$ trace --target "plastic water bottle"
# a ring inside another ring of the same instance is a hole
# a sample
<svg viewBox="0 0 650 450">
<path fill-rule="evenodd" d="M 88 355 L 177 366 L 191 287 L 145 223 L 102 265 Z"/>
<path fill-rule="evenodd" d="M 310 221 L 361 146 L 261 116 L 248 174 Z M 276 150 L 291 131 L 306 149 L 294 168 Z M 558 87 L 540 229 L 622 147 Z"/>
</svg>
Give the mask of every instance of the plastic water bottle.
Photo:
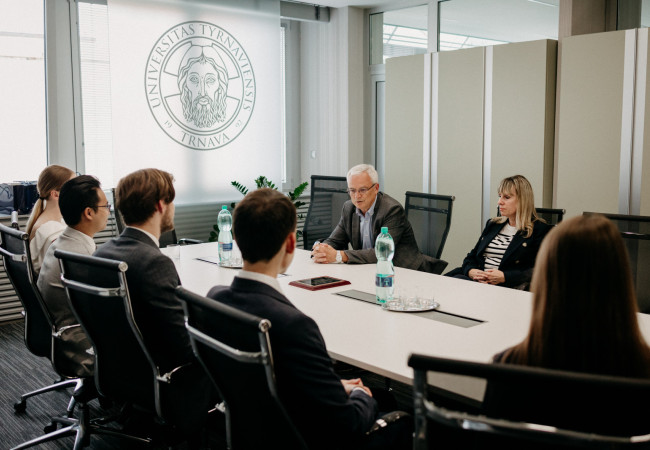
<svg viewBox="0 0 650 450">
<path fill-rule="evenodd" d="M 380 235 L 376 237 L 375 247 L 375 251 L 377 259 L 376 274 L 375 282 L 376 288 L 376 302 L 384 309 L 388 309 L 388 302 L 393 299 L 394 285 L 394 270 L 392 262 L 395 247 L 394 242 L 388 231 L 388 227 L 382 227 Z"/>
<path fill-rule="evenodd" d="M 223 205 L 221 211 L 219 212 L 217 221 L 219 230 L 218 239 L 218 254 L 220 263 L 224 264 L 228 264 L 231 259 L 233 244 L 231 229 L 232 229 L 232 217 L 225 204 Z"/>
</svg>

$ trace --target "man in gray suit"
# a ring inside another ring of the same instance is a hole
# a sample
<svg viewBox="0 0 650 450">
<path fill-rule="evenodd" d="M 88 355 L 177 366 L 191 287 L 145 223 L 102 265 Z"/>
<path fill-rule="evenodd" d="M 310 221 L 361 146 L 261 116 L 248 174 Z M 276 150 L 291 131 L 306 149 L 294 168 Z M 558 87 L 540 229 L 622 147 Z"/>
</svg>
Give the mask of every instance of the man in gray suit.
<svg viewBox="0 0 650 450">
<path fill-rule="evenodd" d="M 346 202 L 343 207 L 340 221 L 329 237 L 321 243 L 315 244 L 311 254 L 316 263 L 377 263 L 374 247 L 374 242 L 382 227 L 388 227 L 388 231 L 395 243 L 394 266 L 440 274 L 448 263 L 425 255 L 419 251 L 411 225 L 406 218 L 405 211 L 400 203 L 386 194 L 379 192 L 378 175 L 373 166 L 365 164 L 361 164 L 351 168 L 347 175 L 348 191 L 352 200 Z"/>
<path fill-rule="evenodd" d="M 59 195 L 59 208 L 67 226 L 62 233 L 50 246 L 44 258 L 37 284 L 44 300 L 54 319 L 57 329 L 61 330 L 60 345 L 55 346 L 63 354 L 55 355 L 58 367 L 65 371 L 66 375 L 80 377 L 92 376 L 94 369 L 94 355 L 91 343 L 79 324 L 69 305 L 66 293 L 60 279 L 61 272 L 58 259 L 54 255 L 54 250 L 59 249 L 91 256 L 95 250 L 94 235 L 105 228 L 111 207 L 97 179 L 88 175 L 81 175 L 70 180 L 63 185 Z"/>
<path fill-rule="evenodd" d="M 171 173 L 156 169 L 142 169 L 123 177 L 116 187 L 116 206 L 127 226 L 118 238 L 110 240 L 97 249 L 95 256 L 127 262 L 126 276 L 135 321 L 141 332 L 145 345 L 163 374 L 183 365 L 182 383 L 174 385 L 175 391 L 172 395 L 176 406 L 171 413 L 176 415 L 169 419 L 184 432 L 191 432 L 201 427 L 207 417 L 207 411 L 216 404 L 216 394 L 207 376 L 195 359 L 184 323 L 184 313 L 181 305 L 175 294 L 175 288 L 181 283 L 172 259 L 160 253 L 159 238 L 162 233 L 173 229 L 175 191 Z"/>
</svg>

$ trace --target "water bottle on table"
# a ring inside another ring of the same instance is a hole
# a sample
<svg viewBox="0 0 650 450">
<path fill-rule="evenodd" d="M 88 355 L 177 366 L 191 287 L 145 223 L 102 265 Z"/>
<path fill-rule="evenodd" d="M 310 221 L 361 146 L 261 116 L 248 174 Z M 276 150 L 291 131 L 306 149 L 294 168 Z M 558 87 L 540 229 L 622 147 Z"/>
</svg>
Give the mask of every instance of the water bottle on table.
<svg viewBox="0 0 650 450">
<path fill-rule="evenodd" d="M 231 259 L 233 246 L 233 242 L 231 230 L 232 228 L 232 217 L 225 204 L 223 205 L 221 211 L 219 212 L 217 221 L 219 230 L 218 239 L 218 254 L 220 263 L 224 265 L 228 265 Z"/>
<path fill-rule="evenodd" d="M 388 231 L 388 227 L 382 227 L 380 235 L 377 236 L 375 244 L 375 251 L 377 259 L 376 274 L 375 282 L 376 288 L 376 302 L 384 309 L 388 309 L 388 303 L 393 299 L 394 285 L 394 270 L 392 262 L 395 247 L 394 242 Z"/>
</svg>

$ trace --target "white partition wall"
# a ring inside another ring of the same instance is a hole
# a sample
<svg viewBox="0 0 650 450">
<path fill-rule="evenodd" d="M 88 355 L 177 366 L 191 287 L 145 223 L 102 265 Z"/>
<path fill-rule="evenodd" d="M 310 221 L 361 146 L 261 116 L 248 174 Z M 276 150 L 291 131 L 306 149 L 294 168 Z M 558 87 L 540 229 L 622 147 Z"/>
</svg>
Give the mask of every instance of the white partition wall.
<svg viewBox="0 0 650 450">
<path fill-rule="evenodd" d="M 560 45 L 558 128 L 557 132 L 556 205 L 566 209 L 568 216 L 578 215 L 585 211 L 613 213 L 627 213 L 627 205 L 620 205 L 621 173 L 629 172 L 630 134 L 631 130 L 634 69 L 634 38 L 634 30 L 576 36 L 563 39 Z"/>
<path fill-rule="evenodd" d="M 430 60 L 431 55 L 414 55 L 388 59 L 386 64 L 385 153 L 385 185 L 380 188 L 403 204 L 405 197 L 405 192 L 409 190 L 419 192 L 423 192 L 423 172 L 422 167 L 424 147 L 423 135 L 424 123 L 423 111 L 425 103 L 430 104 L 425 97 L 425 58 Z"/>
<path fill-rule="evenodd" d="M 479 237 L 482 227 L 481 219 L 482 203 L 484 112 L 484 47 L 433 54 L 432 70 L 432 123 L 431 127 L 432 151 L 431 169 L 432 177 L 432 192 L 456 197 L 453 208 L 451 228 L 441 257 L 449 262 L 449 268 L 457 267 Z"/>
<path fill-rule="evenodd" d="M 491 86 L 491 116 L 489 122 L 491 127 L 489 180 L 485 184 L 485 192 L 489 199 L 488 217 L 496 214 L 498 197 L 497 192 L 498 184 L 503 178 L 517 174 L 523 175 L 530 181 L 534 191 L 536 206 L 551 207 L 552 199 L 554 125 L 557 42 L 552 40 L 537 41 L 495 46 L 493 50 L 491 82 L 486 83 Z M 486 74 L 486 80 L 490 81 L 490 74 Z"/>
</svg>

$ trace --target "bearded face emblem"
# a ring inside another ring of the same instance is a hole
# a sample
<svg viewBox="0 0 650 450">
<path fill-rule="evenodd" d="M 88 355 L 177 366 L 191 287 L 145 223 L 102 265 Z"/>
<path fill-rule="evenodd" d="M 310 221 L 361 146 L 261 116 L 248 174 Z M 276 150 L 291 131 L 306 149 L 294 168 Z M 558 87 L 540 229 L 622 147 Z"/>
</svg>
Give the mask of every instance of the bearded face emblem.
<svg viewBox="0 0 650 450">
<path fill-rule="evenodd" d="M 224 122 L 226 115 L 226 102 L 228 83 L 228 75 L 222 60 L 216 51 L 210 47 L 192 46 L 184 56 L 179 75 L 178 81 L 184 117 L 188 122 L 192 123 L 198 128 L 210 128 L 218 122 Z"/>
</svg>

